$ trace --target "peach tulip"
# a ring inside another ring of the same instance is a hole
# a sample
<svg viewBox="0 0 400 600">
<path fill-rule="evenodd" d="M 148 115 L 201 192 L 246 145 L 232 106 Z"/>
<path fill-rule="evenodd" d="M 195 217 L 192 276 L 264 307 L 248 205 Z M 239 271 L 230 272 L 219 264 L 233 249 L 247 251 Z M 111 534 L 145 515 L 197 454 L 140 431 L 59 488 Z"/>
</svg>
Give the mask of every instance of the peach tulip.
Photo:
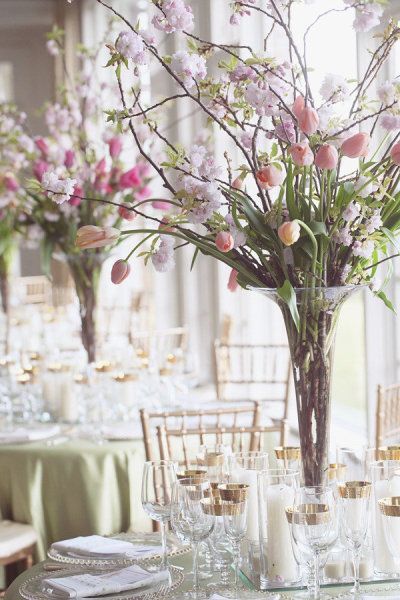
<svg viewBox="0 0 400 600">
<path fill-rule="evenodd" d="M 300 225 L 295 221 L 287 221 L 282 224 L 278 229 L 278 235 L 280 239 L 286 246 L 290 246 L 298 240 L 300 236 Z"/>
<path fill-rule="evenodd" d="M 232 269 L 229 276 L 227 287 L 229 291 L 234 292 L 237 290 L 238 286 L 239 285 L 237 280 L 238 272 L 236 269 Z"/>
<path fill-rule="evenodd" d="M 120 216 L 124 219 L 128 221 L 132 221 L 137 217 L 136 213 L 132 210 L 130 210 L 130 205 L 128 204 L 123 204 L 118 208 L 118 212 Z"/>
<path fill-rule="evenodd" d="M 304 134 L 308 135 L 312 135 L 317 131 L 319 123 L 319 117 L 317 111 L 313 108 L 307 105 L 301 112 L 298 118 L 298 124 L 300 129 Z"/>
<path fill-rule="evenodd" d="M 337 165 L 338 161 L 338 151 L 334 146 L 329 144 L 325 144 L 320 147 L 315 157 L 315 165 L 321 169 L 328 170 L 334 169 Z"/>
<path fill-rule="evenodd" d="M 232 186 L 234 189 L 241 190 L 243 186 L 243 179 L 239 176 L 232 182 Z"/>
<path fill-rule="evenodd" d="M 111 244 L 118 239 L 120 232 L 118 229 L 111 227 L 100 227 L 92 225 L 87 225 L 79 228 L 76 235 L 76 246 L 82 249 L 96 248 L 106 246 Z"/>
<path fill-rule="evenodd" d="M 368 154 L 370 139 L 370 135 L 367 133 L 360 132 L 348 138 L 342 143 L 341 147 L 341 151 L 342 155 L 351 158 L 355 158 L 364 157 Z"/>
<path fill-rule="evenodd" d="M 112 283 L 116 284 L 120 284 L 127 278 L 130 273 L 130 264 L 126 260 L 120 259 L 114 263 L 111 272 L 111 279 Z"/>
<path fill-rule="evenodd" d="M 395 143 L 397 144 L 394 144 L 391 150 L 390 154 L 393 161 L 396 165 L 400 166 L 400 143 Z"/>
<path fill-rule="evenodd" d="M 256 176 L 261 188 L 266 189 L 278 186 L 282 184 L 285 178 L 284 171 L 278 168 L 273 165 L 270 165 L 259 170 L 256 174 Z"/>
<path fill-rule="evenodd" d="M 300 116 L 305 107 L 305 101 L 303 96 L 299 94 L 295 99 L 291 109 L 296 118 L 299 119 Z"/>
<path fill-rule="evenodd" d="M 160 199 L 159 200 L 155 200 L 151 203 L 153 208 L 157 210 L 160 210 L 165 211 L 170 209 L 171 205 L 168 201 Z"/>
<path fill-rule="evenodd" d="M 215 243 L 219 251 L 225 253 L 229 252 L 234 246 L 234 241 L 233 237 L 230 233 L 225 231 L 220 231 L 216 236 Z"/>
<path fill-rule="evenodd" d="M 300 166 L 307 166 L 311 165 L 314 161 L 314 156 L 312 150 L 307 142 L 298 143 L 294 144 L 289 148 L 289 152 L 295 165 Z"/>
</svg>

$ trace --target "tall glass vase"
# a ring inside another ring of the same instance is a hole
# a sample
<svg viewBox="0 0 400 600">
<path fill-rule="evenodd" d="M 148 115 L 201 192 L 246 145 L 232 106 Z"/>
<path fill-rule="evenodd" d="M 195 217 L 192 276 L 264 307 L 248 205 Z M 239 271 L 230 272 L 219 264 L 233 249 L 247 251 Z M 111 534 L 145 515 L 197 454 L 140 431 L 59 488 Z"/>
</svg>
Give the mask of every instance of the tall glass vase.
<svg viewBox="0 0 400 600">
<path fill-rule="evenodd" d="M 342 286 L 340 287 L 320 287 L 300 288 L 294 289 L 299 319 L 299 328 L 295 323 L 288 305 L 279 295 L 276 289 L 253 289 L 265 295 L 277 303 L 283 314 L 291 356 L 297 406 L 298 422 L 304 481 L 306 486 L 324 485 L 328 464 L 329 438 L 331 401 L 331 385 L 335 336 L 339 313 L 343 302 L 360 286 Z"/>
<path fill-rule="evenodd" d="M 81 324 L 81 336 L 83 345 L 86 351 L 89 363 L 96 361 L 96 312 L 97 304 L 98 286 L 101 270 L 105 257 L 100 254 L 83 253 L 78 255 L 72 255 L 67 257 L 67 261 L 79 300 L 79 305 Z"/>
</svg>

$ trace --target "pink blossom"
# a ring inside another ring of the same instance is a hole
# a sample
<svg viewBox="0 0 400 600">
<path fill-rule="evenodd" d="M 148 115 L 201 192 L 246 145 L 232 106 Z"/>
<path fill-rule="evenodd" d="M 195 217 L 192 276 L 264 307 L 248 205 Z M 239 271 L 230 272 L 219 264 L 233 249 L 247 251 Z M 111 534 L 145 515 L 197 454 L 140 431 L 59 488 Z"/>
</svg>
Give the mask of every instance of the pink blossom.
<svg viewBox="0 0 400 600">
<path fill-rule="evenodd" d="M 294 115 L 298 120 L 300 116 L 305 107 L 305 101 L 303 96 L 299 94 L 295 99 L 291 109 L 291 110 Z"/>
<path fill-rule="evenodd" d="M 80 205 L 82 201 L 82 199 L 84 192 L 82 187 L 78 185 L 75 185 L 73 193 L 68 201 L 70 205 L 76 207 Z"/>
<path fill-rule="evenodd" d="M 170 209 L 171 205 L 169 202 L 162 200 L 153 200 L 151 204 L 154 209 L 163 211 L 167 211 Z"/>
<path fill-rule="evenodd" d="M 336 102 L 343 101 L 349 92 L 349 87 L 345 78 L 341 75 L 327 74 L 324 79 L 320 89 L 320 93 L 322 97 L 325 101 Z"/>
<path fill-rule="evenodd" d="M 310 166 L 314 160 L 314 156 L 312 150 L 307 142 L 300 143 L 294 144 L 288 149 L 294 163 L 298 166 Z"/>
<path fill-rule="evenodd" d="M 150 170 L 150 165 L 146 162 L 141 161 L 136 164 L 136 166 L 137 172 L 140 178 L 145 178 L 149 176 Z"/>
<path fill-rule="evenodd" d="M 129 275 L 131 270 L 130 264 L 126 260 L 120 259 L 114 263 L 111 272 L 111 280 L 113 284 L 119 284 L 123 282 Z"/>
<path fill-rule="evenodd" d="M 283 168 L 279 168 L 273 165 L 269 165 L 261 169 L 256 173 L 256 177 L 260 185 L 263 189 L 267 189 L 278 186 L 282 184 L 285 178 L 285 174 Z"/>
<path fill-rule="evenodd" d="M 183 85 L 189 89 L 195 85 L 195 80 L 201 80 L 205 78 L 207 74 L 206 62 L 203 56 L 196 54 L 190 54 L 189 52 L 181 50 L 173 54 L 171 64 L 171 68 L 182 81 Z"/>
<path fill-rule="evenodd" d="M 400 166 L 400 142 L 394 144 L 391 149 L 390 154 L 393 161 L 396 165 Z"/>
<path fill-rule="evenodd" d="M 152 193 L 152 191 L 150 187 L 149 186 L 145 186 L 141 188 L 136 192 L 136 196 L 138 200 L 145 200 L 151 197 Z"/>
<path fill-rule="evenodd" d="M 156 252 L 152 255 L 151 259 L 154 267 L 158 272 L 165 272 L 169 271 L 174 268 L 175 264 L 174 251 L 174 240 L 172 236 L 166 235 L 161 235 L 160 238 L 161 242 Z"/>
<path fill-rule="evenodd" d="M 95 170 L 96 174 L 104 174 L 106 171 L 106 161 L 104 157 L 103 158 L 99 160 L 95 167 Z"/>
<path fill-rule="evenodd" d="M 65 155 L 64 162 L 64 166 L 68 169 L 69 169 L 73 166 L 75 159 L 75 153 L 73 150 L 69 149 L 70 150 L 66 150 Z"/>
<path fill-rule="evenodd" d="M 229 291 L 234 292 L 237 290 L 239 284 L 238 283 L 237 279 L 238 275 L 238 271 L 236 269 L 232 269 L 229 276 L 227 287 Z"/>
<path fill-rule="evenodd" d="M 153 17 L 152 24 L 158 29 L 167 33 L 171 33 L 177 31 L 185 31 L 189 32 L 193 30 L 194 25 L 192 8 L 185 4 L 184 0 L 167 0 L 162 3 L 162 15 L 157 15 Z"/>
<path fill-rule="evenodd" d="M 277 114 L 278 108 L 278 100 L 276 96 L 269 88 L 268 84 L 257 84 L 252 82 L 247 85 L 245 92 L 245 99 L 255 110 L 259 116 L 273 116 Z"/>
<path fill-rule="evenodd" d="M 232 187 L 235 189 L 240 190 L 242 189 L 244 181 L 243 180 L 240 176 L 236 178 L 235 179 L 232 183 Z"/>
<path fill-rule="evenodd" d="M 255 74 L 254 70 L 251 67 L 241 63 L 239 63 L 229 74 L 229 79 L 233 82 L 237 82 L 244 81 L 248 79 L 253 79 Z"/>
<path fill-rule="evenodd" d="M 221 231 L 217 233 L 215 240 L 215 244 L 219 251 L 223 253 L 226 253 L 233 249 L 234 245 L 234 241 L 233 237 L 230 232 Z"/>
<path fill-rule="evenodd" d="M 354 31 L 361 32 L 367 32 L 380 24 L 381 17 L 383 14 L 383 8 L 381 4 L 371 3 L 358 8 L 356 13 L 356 17 L 353 23 Z"/>
<path fill-rule="evenodd" d="M 42 186 L 44 190 L 48 193 L 49 197 L 53 199 L 57 204 L 62 204 L 63 202 L 68 201 L 71 195 L 73 195 L 74 190 L 76 182 L 76 180 L 69 178 L 59 179 L 56 173 L 47 171 L 43 175 L 42 182 Z"/>
<path fill-rule="evenodd" d="M 253 135 L 251 131 L 250 130 L 246 130 L 239 134 L 240 141 L 245 148 L 247 149 L 251 149 L 252 147 Z"/>
<path fill-rule="evenodd" d="M 345 209 L 342 214 L 343 219 L 348 222 L 352 222 L 353 221 L 360 216 L 361 210 L 361 208 L 359 204 L 353 201 L 349 203 Z"/>
<path fill-rule="evenodd" d="M 347 224 L 346 226 L 340 229 L 336 232 L 335 232 L 333 236 L 336 243 L 341 244 L 347 247 L 351 245 L 353 241 L 353 237 L 350 233 L 349 227 Z"/>
<path fill-rule="evenodd" d="M 297 242 L 300 236 L 300 225 L 295 221 L 288 221 L 283 223 L 282 223 L 278 229 L 278 236 L 285 246 L 290 246 Z"/>
<path fill-rule="evenodd" d="M 222 195 L 216 182 L 203 182 L 187 175 L 183 180 L 184 189 L 189 196 L 186 200 L 184 204 L 188 211 L 187 217 L 189 222 L 193 224 L 201 224 L 208 220 L 216 210 L 220 208 L 222 200 Z"/>
<path fill-rule="evenodd" d="M 51 56 L 58 56 L 60 52 L 60 50 L 59 46 L 56 41 L 56 40 L 51 39 L 46 42 L 46 47 L 48 51 Z"/>
<path fill-rule="evenodd" d="M 131 58 L 133 62 L 139 65 L 147 64 L 147 57 L 146 48 L 140 35 L 131 30 L 121 31 L 116 42 L 116 50 L 127 59 Z"/>
<path fill-rule="evenodd" d="M 42 182 L 43 175 L 49 168 L 49 164 L 43 160 L 39 160 L 34 163 L 33 168 L 33 172 L 38 181 Z"/>
<path fill-rule="evenodd" d="M 118 211 L 119 215 L 124 219 L 128 221 L 132 221 L 137 217 L 136 213 L 132 210 L 130 210 L 130 205 L 126 203 L 122 204 L 124 205 L 119 206 Z"/>
<path fill-rule="evenodd" d="M 126 189 L 134 187 L 137 187 L 141 185 L 141 180 L 138 174 L 137 167 L 134 167 L 129 170 L 121 175 L 118 183 L 119 189 Z"/>
<path fill-rule="evenodd" d="M 40 151 L 44 157 L 46 157 L 49 151 L 49 149 L 47 143 L 44 138 L 40 137 L 36 137 L 34 141 L 36 146 Z"/>
<path fill-rule="evenodd" d="M 396 131 L 400 129 L 400 116 L 389 113 L 384 113 L 380 118 L 380 124 L 382 128 L 388 131 Z"/>
<path fill-rule="evenodd" d="M 377 95 L 380 100 L 384 105 L 388 105 L 392 104 L 395 100 L 396 96 L 396 91 L 394 85 L 388 81 L 387 81 L 379 87 L 377 91 Z"/>
<path fill-rule="evenodd" d="M 111 227 L 100 227 L 93 225 L 87 225 L 79 228 L 76 235 L 76 239 L 75 243 L 77 247 L 84 249 L 104 247 L 113 243 L 119 238 L 120 232 L 118 229 Z"/>
<path fill-rule="evenodd" d="M 109 152 L 112 159 L 113 159 L 117 158 L 120 154 L 123 146 L 121 138 L 118 136 L 113 136 L 107 141 L 109 148 Z"/>
<path fill-rule="evenodd" d="M 370 258 L 374 250 L 374 245 L 373 241 L 369 240 L 366 240 L 362 242 L 358 241 L 355 241 L 353 245 L 353 255 L 356 256 L 367 259 Z"/>
<path fill-rule="evenodd" d="M 364 157 L 368 154 L 370 139 L 370 135 L 367 133 L 362 133 L 362 132 L 353 135 L 346 139 L 344 141 L 341 146 L 341 153 L 345 156 L 351 158 L 355 158 Z"/>
<path fill-rule="evenodd" d="M 292 119 L 286 119 L 282 117 L 278 123 L 275 128 L 275 135 L 284 142 L 293 143 L 295 142 L 296 136 L 294 125 Z"/>
<path fill-rule="evenodd" d="M 246 243 L 247 237 L 245 233 L 240 229 L 236 226 L 232 215 L 228 213 L 225 218 L 225 220 L 229 227 L 229 231 L 233 239 L 234 243 L 233 248 L 238 248 Z"/>
<path fill-rule="evenodd" d="M 209 180 L 213 180 L 221 175 L 221 169 L 215 162 L 214 156 L 203 146 L 198 145 L 194 145 L 189 152 L 189 159 L 194 169 L 194 174 Z"/>
<path fill-rule="evenodd" d="M 17 180 L 16 179 L 13 174 L 9 173 L 6 173 L 4 177 L 4 184 L 7 190 L 11 192 L 15 192 L 19 189 L 19 185 Z"/>
<path fill-rule="evenodd" d="M 383 223 L 379 209 L 376 209 L 373 214 L 367 222 L 366 221 L 365 228 L 367 233 L 370 234 L 374 233 L 377 230 L 381 227 L 382 227 Z"/>
</svg>

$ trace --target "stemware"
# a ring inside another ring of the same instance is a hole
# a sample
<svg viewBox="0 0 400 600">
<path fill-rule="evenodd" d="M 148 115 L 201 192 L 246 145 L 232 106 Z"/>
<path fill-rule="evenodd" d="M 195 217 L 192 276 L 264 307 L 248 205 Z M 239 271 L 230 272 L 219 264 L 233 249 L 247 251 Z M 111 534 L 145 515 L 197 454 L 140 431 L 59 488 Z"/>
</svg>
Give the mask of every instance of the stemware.
<svg viewBox="0 0 400 600">
<path fill-rule="evenodd" d="M 300 447 L 288 446 L 280 446 L 274 448 L 275 455 L 276 459 L 277 467 L 280 468 L 295 470 L 300 472 L 300 462 L 301 456 Z"/>
<path fill-rule="evenodd" d="M 190 477 L 177 480 L 173 488 L 171 510 L 171 525 L 178 538 L 185 542 L 191 542 L 193 553 L 193 590 L 184 596 L 198 600 L 206 596 L 199 588 L 198 551 L 200 542 L 206 539 L 212 531 L 214 526 L 214 519 L 212 514 L 209 514 L 203 510 L 202 503 L 205 499 L 210 498 L 212 492 L 210 482 L 201 477 Z"/>
<path fill-rule="evenodd" d="M 161 569 L 168 569 L 168 555 L 167 550 L 166 527 L 167 523 L 171 518 L 171 505 L 172 489 L 176 481 L 176 464 L 171 461 L 159 460 L 161 461 L 147 461 L 144 466 L 142 482 L 142 494 L 141 496 L 143 508 L 150 518 L 160 523 L 161 527 L 162 554 Z"/>
<path fill-rule="evenodd" d="M 234 581 L 233 598 L 237 599 L 241 598 L 239 588 L 240 543 L 246 535 L 247 525 L 247 503 L 249 488 L 249 484 L 233 483 L 218 485 L 223 508 L 222 512 L 225 531 L 228 538 L 231 543 L 233 552 L 234 574 L 235 574 Z"/>
<path fill-rule="evenodd" d="M 351 550 L 354 570 L 354 586 L 352 590 L 353 597 L 357 597 L 360 593 L 360 561 L 361 551 L 366 539 L 369 520 L 369 512 L 371 489 L 371 483 L 363 481 L 350 481 L 338 485 L 341 509 L 341 523 L 344 535 Z"/>
<path fill-rule="evenodd" d="M 294 538 L 299 547 L 305 547 L 312 551 L 314 559 L 315 585 L 310 597 L 316 600 L 325 597 L 320 591 L 320 557 L 332 547 L 338 536 L 338 523 L 335 493 L 331 487 L 315 486 L 313 487 L 302 487 L 295 491 L 292 520 L 292 530 Z"/>
</svg>

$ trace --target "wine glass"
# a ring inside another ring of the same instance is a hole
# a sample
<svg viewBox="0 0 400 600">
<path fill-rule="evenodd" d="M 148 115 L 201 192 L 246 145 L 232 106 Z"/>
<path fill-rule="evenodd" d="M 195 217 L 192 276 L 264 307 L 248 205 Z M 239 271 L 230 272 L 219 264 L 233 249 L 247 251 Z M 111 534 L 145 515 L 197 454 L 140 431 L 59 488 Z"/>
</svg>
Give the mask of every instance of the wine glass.
<svg viewBox="0 0 400 600">
<path fill-rule="evenodd" d="M 357 597 L 360 592 L 360 557 L 362 548 L 365 542 L 368 526 L 371 489 L 371 483 L 363 481 L 350 481 L 338 485 L 341 509 L 341 522 L 344 535 L 351 549 L 354 568 L 354 586 L 352 590 L 353 597 Z"/>
<path fill-rule="evenodd" d="M 172 488 L 176 481 L 176 465 L 173 461 L 160 460 L 158 461 L 145 461 L 142 480 L 142 492 L 141 496 L 143 508 L 152 520 L 160 522 L 161 526 L 162 556 L 161 569 L 168 569 L 166 529 L 166 525 L 171 517 L 171 506 Z"/>
<path fill-rule="evenodd" d="M 249 484 L 233 483 L 229 483 L 218 486 L 223 507 L 223 512 L 222 510 L 225 531 L 228 538 L 231 543 L 233 552 L 234 571 L 235 575 L 234 582 L 233 598 L 242 598 L 243 595 L 239 596 L 239 574 L 240 552 L 240 544 L 247 532 L 247 504 L 249 489 Z"/>
<path fill-rule="evenodd" d="M 185 542 L 191 542 L 193 553 L 193 590 L 184 596 L 198 600 L 206 596 L 199 588 L 198 555 L 199 544 L 209 536 L 213 529 L 214 523 L 213 515 L 207 513 L 203 510 L 202 501 L 211 497 L 211 489 L 210 482 L 201 477 L 191 477 L 177 480 L 173 488 L 171 510 L 171 525 L 178 538 Z"/>
<path fill-rule="evenodd" d="M 338 537 L 338 529 L 337 506 L 334 490 L 330 487 L 315 486 L 303 487 L 295 491 L 292 520 L 292 531 L 294 539 L 300 548 L 305 547 L 311 550 L 314 559 L 315 587 L 310 598 L 317 600 L 324 597 L 320 592 L 320 556 L 332 547 Z"/>
</svg>

